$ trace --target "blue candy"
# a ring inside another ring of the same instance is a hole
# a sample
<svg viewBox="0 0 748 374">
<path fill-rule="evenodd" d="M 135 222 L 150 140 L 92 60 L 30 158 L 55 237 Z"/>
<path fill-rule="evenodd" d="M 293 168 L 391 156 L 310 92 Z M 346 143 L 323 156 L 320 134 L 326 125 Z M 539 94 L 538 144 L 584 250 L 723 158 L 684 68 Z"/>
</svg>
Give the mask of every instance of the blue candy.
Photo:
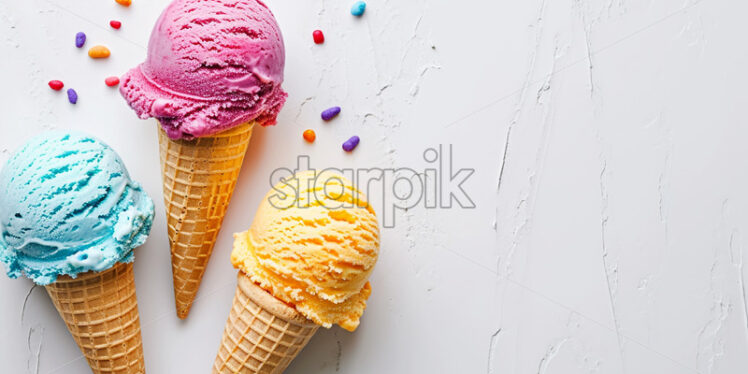
<svg viewBox="0 0 748 374">
<path fill-rule="evenodd" d="M 360 138 L 357 136 L 353 136 L 345 142 L 343 143 L 342 147 L 346 152 L 350 152 L 354 150 L 360 142 Z"/>
<path fill-rule="evenodd" d="M 86 37 L 85 33 L 81 32 L 78 32 L 76 35 L 75 40 L 75 44 L 77 48 L 81 48 L 85 43 L 86 39 Z"/>
<path fill-rule="evenodd" d="M 321 114 L 321 118 L 326 121 L 328 121 L 332 119 L 338 115 L 341 111 L 341 107 L 337 106 L 324 110 Z"/>
<path fill-rule="evenodd" d="M 353 6 L 351 9 L 351 14 L 352 14 L 357 17 L 360 17 L 364 15 L 364 11 L 366 10 L 366 3 L 362 1 L 357 1 Z"/>
<path fill-rule="evenodd" d="M 366 7 L 366 3 L 363 1 L 358 1 L 352 6 L 351 10 L 351 14 L 358 17 L 363 15 L 365 11 Z"/>
<path fill-rule="evenodd" d="M 68 99 L 71 104 L 76 104 L 78 99 L 78 95 L 77 95 L 76 91 L 71 88 L 72 89 L 68 89 L 67 92 Z"/>
</svg>

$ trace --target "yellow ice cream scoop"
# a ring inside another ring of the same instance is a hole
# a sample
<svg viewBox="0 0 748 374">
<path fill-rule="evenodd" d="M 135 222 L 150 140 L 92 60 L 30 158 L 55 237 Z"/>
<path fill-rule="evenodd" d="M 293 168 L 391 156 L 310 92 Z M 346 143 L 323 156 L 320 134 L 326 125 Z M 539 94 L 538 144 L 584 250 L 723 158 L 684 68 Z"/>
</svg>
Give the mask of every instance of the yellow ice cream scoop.
<svg viewBox="0 0 748 374">
<path fill-rule="evenodd" d="M 376 215 L 363 194 L 344 177 L 334 173 L 309 171 L 299 173 L 275 186 L 262 201 L 251 227 L 247 232 L 236 234 L 231 260 L 234 266 L 242 271 L 254 282 L 280 300 L 295 308 L 301 314 L 318 324 L 329 328 L 334 323 L 351 332 L 356 329 L 372 289 L 368 280 L 377 260 L 379 249 L 379 231 Z"/>
</svg>

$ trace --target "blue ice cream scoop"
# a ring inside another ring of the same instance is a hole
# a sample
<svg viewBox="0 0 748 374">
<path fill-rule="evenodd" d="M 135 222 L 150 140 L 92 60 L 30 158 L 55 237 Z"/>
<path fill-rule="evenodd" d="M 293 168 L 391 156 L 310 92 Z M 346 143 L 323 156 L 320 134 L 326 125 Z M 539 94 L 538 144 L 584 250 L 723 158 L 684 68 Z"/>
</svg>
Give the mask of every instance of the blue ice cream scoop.
<svg viewBox="0 0 748 374">
<path fill-rule="evenodd" d="M 12 279 L 24 274 L 38 284 L 45 285 L 55 282 L 59 275 L 75 276 L 86 271 L 104 271 L 119 262 L 132 262 L 134 249 L 144 243 L 152 226 L 154 211 L 153 202 L 138 183 L 132 181 L 121 159 L 110 147 L 97 139 L 80 133 L 50 132 L 31 140 L 12 156 L 0 172 L 0 261 L 6 265 L 8 274 Z"/>
</svg>

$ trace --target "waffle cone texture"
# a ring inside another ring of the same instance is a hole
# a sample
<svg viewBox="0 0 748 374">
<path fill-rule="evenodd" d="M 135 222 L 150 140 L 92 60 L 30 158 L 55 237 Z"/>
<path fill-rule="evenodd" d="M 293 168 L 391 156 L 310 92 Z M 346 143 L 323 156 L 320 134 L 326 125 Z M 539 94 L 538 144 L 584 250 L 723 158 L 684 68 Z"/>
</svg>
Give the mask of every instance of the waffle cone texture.
<svg viewBox="0 0 748 374">
<path fill-rule="evenodd" d="M 319 326 L 299 313 L 292 307 L 279 300 L 253 282 L 243 272 L 239 272 L 236 293 L 217 356 L 213 368 L 213 374 L 282 373 L 308 342 L 317 330 Z"/>
<path fill-rule="evenodd" d="M 163 179 L 163 189 L 167 218 L 168 235 L 170 241 L 175 298 L 177 314 L 180 319 L 186 318 L 197 293 L 238 178 L 255 122 L 250 122 L 212 136 L 198 138 L 191 140 L 171 140 L 159 125 L 159 140 Z"/>
<path fill-rule="evenodd" d="M 119 263 L 109 269 L 101 272 L 90 271 L 79 275 L 74 279 L 68 276 L 61 276 L 55 283 L 45 286 L 56 308 L 95 374 L 145 374 L 145 368 L 138 308 L 137 303 L 132 263 Z"/>
</svg>

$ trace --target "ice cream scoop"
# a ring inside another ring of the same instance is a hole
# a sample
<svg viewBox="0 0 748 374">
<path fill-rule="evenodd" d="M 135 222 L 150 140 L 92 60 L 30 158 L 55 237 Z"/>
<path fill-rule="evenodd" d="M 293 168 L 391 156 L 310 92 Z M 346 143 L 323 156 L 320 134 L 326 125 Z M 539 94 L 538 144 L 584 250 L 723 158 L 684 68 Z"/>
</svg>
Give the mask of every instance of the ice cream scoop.
<svg viewBox="0 0 748 374">
<path fill-rule="evenodd" d="M 281 87 L 284 72 L 285 50 L 280 29 L 272 13 L 261 0 L 175 0 L 165 9 L 152 31 L 146 61 L 123 75 L 120 92 L 141 119 L 156 118 L 170 138 L 175 139 L 209 136 L 251 121 L 266 125 L 274 124 L 287 95 Z"/>
<path fill-rule="evenodd" d="M 262 202 L 248 231 L 236 235 L 231 260 L 234 266 L 246 273 L 252 280 L 277 298 L 294 306 L 304 316 L 325 327 L 337 324 L 350 331 L 356 330 L 371 290 L 368 280 L 377 260 L 379 248 L 379 233 L 376 215 L 363 194 L 344 177 L 330 172 L 317 173 L 309 171 L 301 173 L 275 186 Z"/>
<path fill-rule="evenodd" d="M 80 133 L 52 132 L 32 139 L 12 156 L 0 173 L 0 260 L 7 266 L 8 274 L 12 279 L 24 274 L 38 284 L 45 285 L 52 283 L 61 275 L 75 276 L 88 271 L 99 271 L 110 268 L 117 262 L 132 262 L 133 249 L 144 243 L 152 225 L 154 210 L 153 202 L 137 183 L 132 181 L 119 156 L 109 146 L 94 138 Z"/>
<path fill-rule="evenodd" d="M 309 171 L 296 174 L 276 185 L 262 201 L 251 227 L 247 232 L 236 234 L 231 260 L 234 266 L 239 269 L 236 292 L 213 368 L 213 374 L 248 373 L 282 373 L 321 326 L 330 328 L 334 323 L 351 332 L 357 328 L 371 290 L 368 279 L 376 263 L 379 250 L 379 231 L 376 215 L 364 196 L 349 180 L 335 173 Z"/>
<path fill-rule="evenodd" d="M 95 374 L 119 373 L 124 374 L 143 374 L 145 367 L 133 268 L 133 249 L 145 242 L 151 228 L 154 212 L 153 202 L 137 183 L 133 182 L 119 156 L 108 146 L 97 139 L 80 133 L 51 132 L 32 139 L 14 154 L 0 172 L 0 261 L 7 265 L 9 277 L 15 278 L 23 274 L 44 287 Z"/>
<path fill-rule="evenodd" d="M 171 254 L 176 311 L 179 318 L 186 319 L 196 297 L 236 184 L 255 125 L 273 125 L 287 95 L 282 88 L 285 51 L 281 32 L 273 15 L 264 3 L 258 0 L 173 0 L 162 13 L 152 32 L 146 60 L 123 76 L 119 91 L 140 118 L 156 118 L 160 124 L 159 141 L 165 207 Z"/>
</svg>

